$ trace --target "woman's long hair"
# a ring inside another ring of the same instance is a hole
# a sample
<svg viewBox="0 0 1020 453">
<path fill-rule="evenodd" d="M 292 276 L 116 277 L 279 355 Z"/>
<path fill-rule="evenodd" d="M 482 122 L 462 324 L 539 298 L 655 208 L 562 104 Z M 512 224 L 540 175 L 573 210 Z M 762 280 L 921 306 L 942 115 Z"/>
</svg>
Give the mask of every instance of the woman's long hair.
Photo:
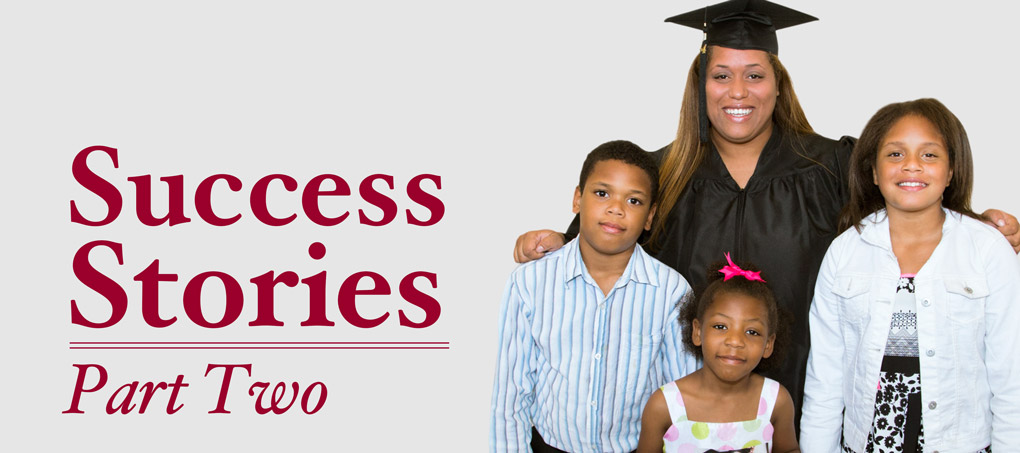
<svg viewBox="0 0 1020 453">
<path fill-rule="evenodd" d="M 668 150 L 660 165 L 660 201 L 654 221 L 649 245 L 654 246 L 663 233 L 670 212 L 710 149 L 708 143 L 701 143 L 699 137 L 699 127 L 700 109 L 698 94 L 703 84 L 699 81 L 700 58 L 696 57 L 689 70 L 681 107 L 680 118 L 676 138 Z M 769 60 L 774 73 L 779 94 L 772 117 L 775 126 L 788 135 L 814 135 L 814 130 L 810 125 L 795 93 L 789 74 L 775 55 L 769 53 Z M 707 60 L 711 62 L 712 50 L 711 46 L 708 50 Z"/>
</svg>

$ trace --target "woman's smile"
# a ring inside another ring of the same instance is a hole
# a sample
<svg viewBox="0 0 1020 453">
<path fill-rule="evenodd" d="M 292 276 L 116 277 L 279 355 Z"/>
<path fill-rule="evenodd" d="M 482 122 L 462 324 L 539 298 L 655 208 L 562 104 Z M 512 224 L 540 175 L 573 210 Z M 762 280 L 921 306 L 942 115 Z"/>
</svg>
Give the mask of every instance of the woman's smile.
<svg viewBox="0 0 1020 453">
<path fill-rule="evenodd" d="M 736 144 L 748 143 L 757 139 L 762 141 L 762 147 L 772 133 L 772 117 L 778 94 L 775 73 L 766 52 L 757 50 L 739 50 L 713 46 L 707 72 L 706 91 L 706 101 L 707 113 L 716 140 Z"/>
</svg>

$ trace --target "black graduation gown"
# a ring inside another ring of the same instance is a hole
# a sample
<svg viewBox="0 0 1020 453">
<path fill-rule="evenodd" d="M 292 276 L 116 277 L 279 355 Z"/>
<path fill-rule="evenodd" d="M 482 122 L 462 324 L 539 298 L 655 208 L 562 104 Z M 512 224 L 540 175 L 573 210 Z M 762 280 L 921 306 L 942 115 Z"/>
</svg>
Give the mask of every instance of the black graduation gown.
<svg viewBox="0 0 1020 453">
<path fill-rule="evenodd" d="M 786 360 L 783 367 L 766 374 L 782 383 L 791 393 L 799 416 L 809 343 L 808 314 L 816 277 L 826 250 L 837 234 L 838 214 L 848 197 L 846 180 L 849 156 L 855 140 L 849 136 L 837 141 L 818 136 L 795 136 L 784 134 L 774 127 L 772 135 L 762 151 L 755 169 L 745 188 L 741 189 L 731 177 L 714 147 L 693 176 L 687 188 L 669 213 L 665 231 L 655 249 L 654 256 L 681 273 L 695 289 L 704 285 L 709 265 L 725 260 L 724 253 L 730 252 L 734 260 L 751 262 L 759 267 L 783 307 L 793 315 L 790 346 L 785 349 Z M 660 163 L 667 147 L 653 153 Z M 577 222 L 568 231 L 568 236 L 576 235 Z"/>
</svg>

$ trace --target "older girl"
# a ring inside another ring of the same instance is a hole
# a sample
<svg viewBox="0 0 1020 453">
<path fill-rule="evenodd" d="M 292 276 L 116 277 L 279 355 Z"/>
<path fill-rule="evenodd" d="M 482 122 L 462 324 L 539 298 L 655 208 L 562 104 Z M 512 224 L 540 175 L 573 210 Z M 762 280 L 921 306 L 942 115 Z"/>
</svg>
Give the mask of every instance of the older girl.
<svg viewBox="0 0 1020 453">
<path fill-rule="evenodd" d="M 973 176 L 970 147 L 963 126 L 947 108 L 932 98 L 884 106 L 867 124 L 850 158 L 850 201 L 841 214 L 841 227 L 852 227 L 835 239 L 823 259 L 810 312 L 811 353 L 808 362 L 801 444 L 805 452 L 865 452 L 942 451 L 946 452 L 1013 451 L 1020 436 L 1020 334 L 1020 264 L 1002 235 L 979 220 L 969 207 Z"/>
</svg>

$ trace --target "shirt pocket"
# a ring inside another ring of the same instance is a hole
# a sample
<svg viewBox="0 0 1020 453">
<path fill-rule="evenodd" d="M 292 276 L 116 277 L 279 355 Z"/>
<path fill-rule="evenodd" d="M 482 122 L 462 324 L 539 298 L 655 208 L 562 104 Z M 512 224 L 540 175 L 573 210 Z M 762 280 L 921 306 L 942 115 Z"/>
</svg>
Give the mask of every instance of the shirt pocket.
<svg viewBox="0 0 1020 453">
<path fill-rule="evenodd" d="M 653 382 L 652 377 L 655 373 L 653 367 L 661 341 L 661 335 L 649 334 L 630 334 L 628 337 L 630 342 L 628 350 L 618 359 L 622 362 L 614 364 L 611 360 L 609 365 L 614 366 L 617 373 L 617 388 L 629 403 L 643 405 L 649 389 L 653 389 L 665 383 L 661 382 Z"/>
<path fill-rule="evenodd" d="M 841 276 L 836 278 L 832 291 L 839 299 L 839 312 L 842 320 L 856 326 L 864 324 L 869 319 L 870 283 L 869 279 L 855 276 Z"/>
</svg>

